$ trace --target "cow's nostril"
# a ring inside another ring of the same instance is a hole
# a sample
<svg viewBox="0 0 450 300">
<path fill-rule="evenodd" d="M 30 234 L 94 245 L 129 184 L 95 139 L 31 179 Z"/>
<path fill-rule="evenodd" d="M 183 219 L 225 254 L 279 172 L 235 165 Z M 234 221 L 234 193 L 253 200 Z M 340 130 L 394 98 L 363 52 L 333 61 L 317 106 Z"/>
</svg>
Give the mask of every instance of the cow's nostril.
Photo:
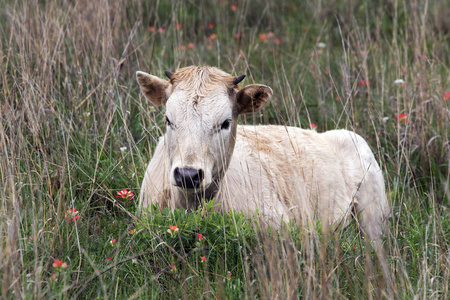
<svg viewBox="0 0 450 300">
<path fill-rule="evenodd" d="M 203 170 L 199 169 L 187 168 L 175 168 L 174 173 L 173 175 L 177 186 L 184 188 L 187 188 L 191 189 L 195 188 L 199 188 L 204 178 L 204 174 Z"/>
<path fill-rule="evenodd" d="M 200 186 L 203 181 L 204 177 L 204 173 L 202 169 L 199 169 L 197 173 L 198 186 Z"/>
<path fill-rule="evenodd" d="M 175 168 L 174 172 L 173 176 L 174 174 L 174 179 L 176 183 L 177 186 L 181 186 L 183 181 L 182 180 L 181 175 L 179 169 L 180 168 Z"/>
</svg>

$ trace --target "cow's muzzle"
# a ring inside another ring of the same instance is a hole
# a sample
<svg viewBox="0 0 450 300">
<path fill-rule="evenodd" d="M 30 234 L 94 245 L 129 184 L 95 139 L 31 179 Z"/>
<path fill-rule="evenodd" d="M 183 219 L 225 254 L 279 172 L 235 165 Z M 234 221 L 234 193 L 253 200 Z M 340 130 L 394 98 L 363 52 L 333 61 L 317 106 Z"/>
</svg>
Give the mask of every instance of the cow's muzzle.
<svg viewBox="0 0 450 300">
<path fill-rule="evenodd" d="M 173 175 L 175 180 L 176 186 L 188 189 L 196 189 L 200 187 L 204 179 L 204 174 L 203 170 L 199 169 L 187 168 L 176 168 L 174 169 L 174 173 Z"/>
</svg>

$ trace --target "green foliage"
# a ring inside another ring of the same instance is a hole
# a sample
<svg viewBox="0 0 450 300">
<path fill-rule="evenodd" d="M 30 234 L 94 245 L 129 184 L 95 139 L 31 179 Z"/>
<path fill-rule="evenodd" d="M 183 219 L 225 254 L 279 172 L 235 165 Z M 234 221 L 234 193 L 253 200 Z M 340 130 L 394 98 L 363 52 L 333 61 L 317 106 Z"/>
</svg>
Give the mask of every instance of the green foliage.
<svg viewBox="0 0 450 300">
<path fill-rule="evenodd" d="M 241 251 L 246 244 L 254 244 L 255 240 L 255 230 L 244 215 L 235 213 L 231 211 L 227 214 L 223 214 L 212 210 L 213 200 L 203 208 L 199 208 L 198 211 L 189 213 L 186 211 L 179 210 L 171 211 L 166 208 L 159 213 L 153 213 L 144 214 L 142 221 L 144 225 L 141 229 L 143 232 L 144 239 L 154 241 L 149 248 L 153 248 L 161 241 L 157 238 L 155 239 L 152 235 L 158 236 L 167 240 L 170 236 L 171 242 L 167 241 L 177 253 L 186 253 L 186 255 L 193 258 L 192 263 L 198 262 L 200 256 L 206 256 L 209 265 L 215 266 L 217 274 L 227 274 L 228 266 L 232 266 L 237 269 L 242 264 L 241 259 L 243 254 Z M 177 224 L 179 231 L 171 233 L 169 228 Z M 152 211 L 157 212 L 157 208 L 153 207 Z M 199 239 L 198 234 L 205 238 Z"/>
</svg>

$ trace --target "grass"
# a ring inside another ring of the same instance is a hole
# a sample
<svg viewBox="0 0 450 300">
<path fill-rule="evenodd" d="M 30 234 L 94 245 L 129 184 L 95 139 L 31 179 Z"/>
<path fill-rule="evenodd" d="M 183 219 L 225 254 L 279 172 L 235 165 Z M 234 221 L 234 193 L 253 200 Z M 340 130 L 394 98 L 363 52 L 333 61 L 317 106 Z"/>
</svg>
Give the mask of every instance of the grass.
<svg viewBox="0 0 450 300">
<path fill-rule="evenodd" d="M 448 299 L 450 282 L 449 137 L 449 100 L 445 96 L 450 90 L 449 62 L 450 58 L 448 7 L 445 1 L 327 1 L 323 2 L 293 1 L 194 1 L 17 1 L 0 0 L 0 201 L 0 294 L 5 298 L 142 298 L 331 298 L 335 299 L 414 298 Z M 274 97 L 261 115 L 240 119 L 245 124 L 275 124 L 308 127 L 312 121 L 322 131 L 338 128 L 352 129 L 367 139 L 384 171 L 388 195 L 393 211 L 384 242 L 385 255 L 378 255 L 358 233 L 356 223 L 329 235 L 320 223 L 303 226 L 288 224 L 279 230 L 259 230 L 257 215 L 249 220 L 233 212 L 224 215 L 213 212 L 214 203 L 207 204 L 197 212 L 166 211 L 135 220 L 137 199 L 117 202 L 116 192 L 126 187 L 138 194 L 145 169 L 158 138 L 164 131 L 162 110 L 149 104 L 139 93 L 134 73 L 141 70 L 164 78 L 164 72 L 192 64 L 217 66 L 235 75 L 248 74 L 244 84 L 261 83 L 273 87 Z M 65 212 L 74 207 L 79 211 L 79 222 L 68 222 Z M 54 258 L 68 263 L 67 268 L 53 268 Z M 172 234 L 166 230 L 176 224 L 180 230 Z M 401 114 L 407 115 L 407 122 L 395 119 Z M 199 242 L 197 234 L 207 238 Z"/>
</svg>

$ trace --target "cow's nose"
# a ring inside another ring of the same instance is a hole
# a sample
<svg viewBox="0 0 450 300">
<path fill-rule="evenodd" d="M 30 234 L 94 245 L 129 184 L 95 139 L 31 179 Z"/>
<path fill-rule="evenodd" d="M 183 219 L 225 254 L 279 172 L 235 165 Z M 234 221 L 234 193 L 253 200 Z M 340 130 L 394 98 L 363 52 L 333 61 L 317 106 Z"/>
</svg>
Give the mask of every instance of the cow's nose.
<svg viewBox="0 0 450 300">
<path fill-rule="evenodd" d="M 203 170 L 199 169 L 187 168 L 175 168 L 174 173 L 174 178 L 177 186 L 184 188 L 188 188 L 191 189 L 195 188 L 199 188 L 204 178 L 204 174 Z"/>
</svg>

